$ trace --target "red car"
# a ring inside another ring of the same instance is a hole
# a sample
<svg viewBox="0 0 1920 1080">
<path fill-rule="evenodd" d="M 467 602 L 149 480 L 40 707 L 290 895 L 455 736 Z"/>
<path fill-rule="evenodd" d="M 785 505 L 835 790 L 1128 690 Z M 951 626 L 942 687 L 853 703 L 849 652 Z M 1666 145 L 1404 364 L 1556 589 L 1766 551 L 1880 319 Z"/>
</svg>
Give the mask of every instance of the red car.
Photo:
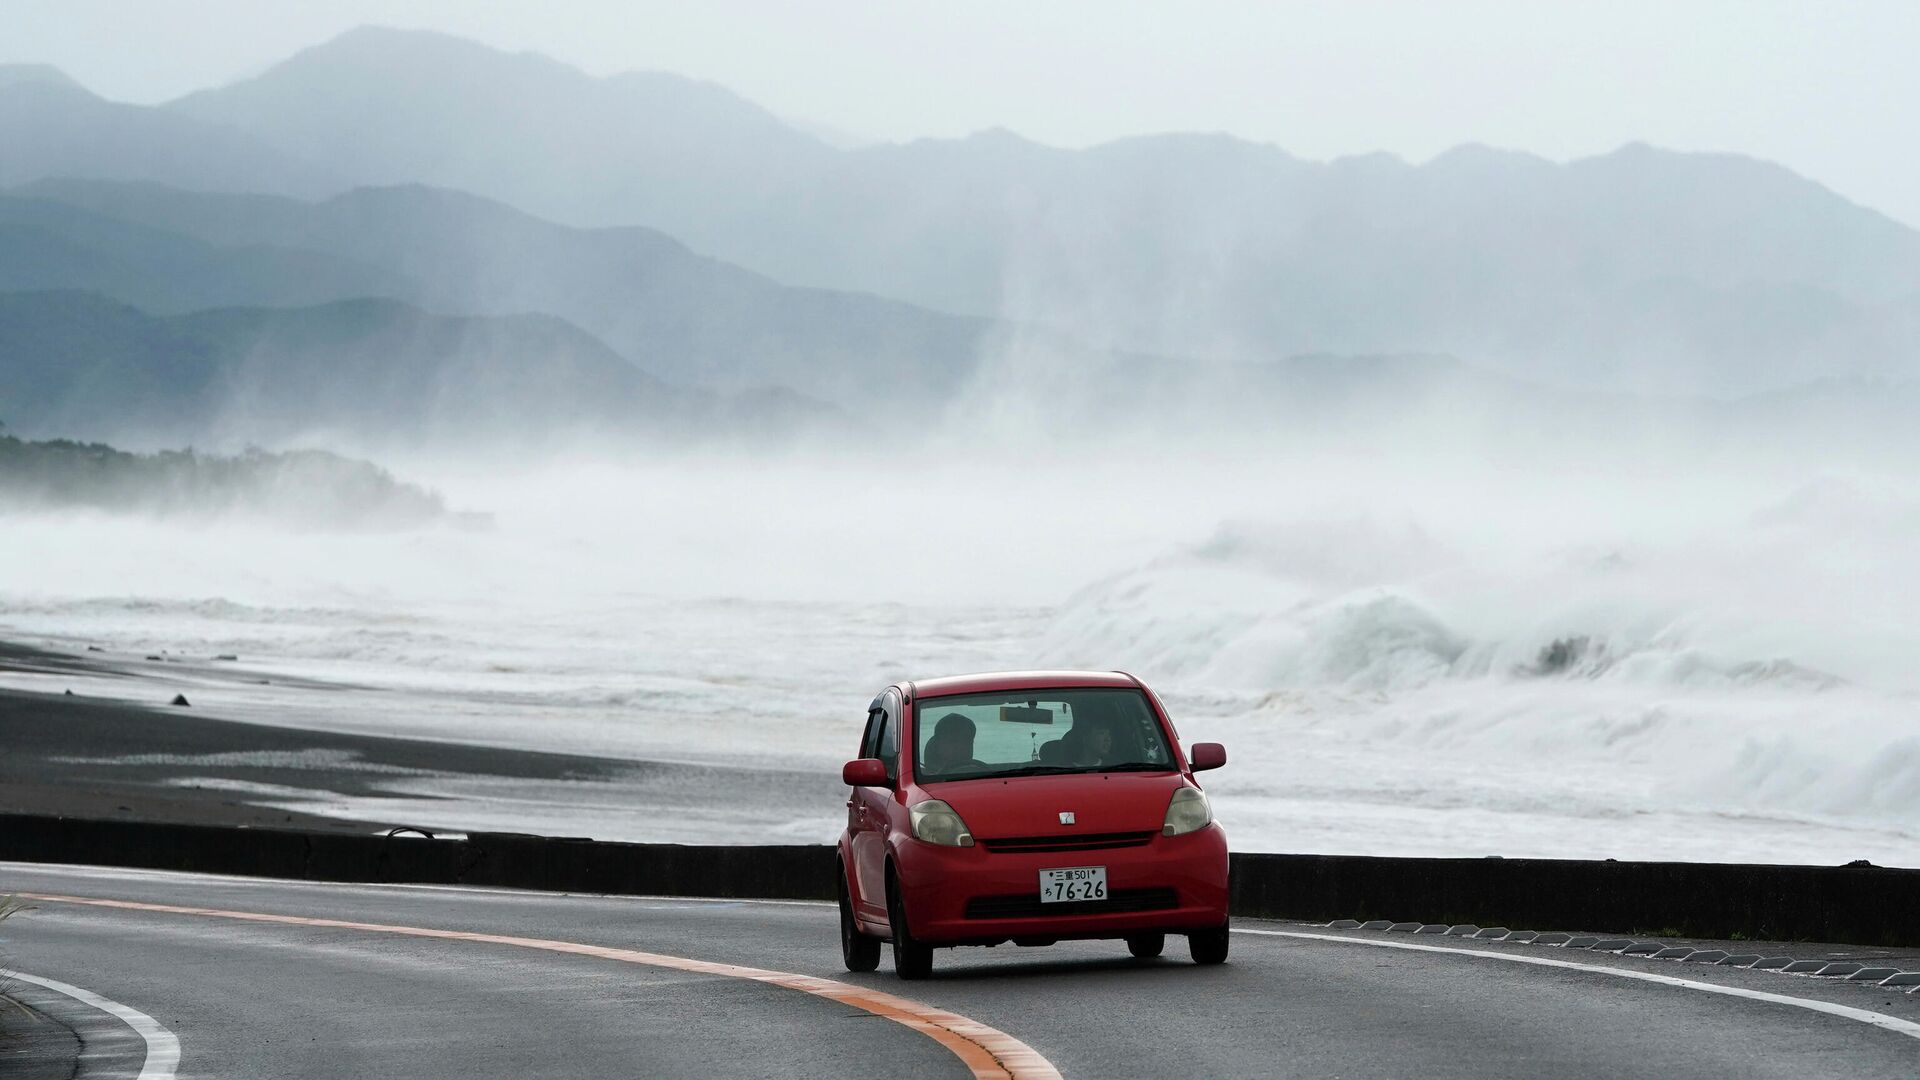
<svg viewBox="0 0 1920 1080">
<path fill-rule="evenodd" d="M 844 961 L 850 971 L 873 971 L 883 941 L 891 941 L 896 971 L 905 980 L 928 976 L 934 948 L 968 945 L 1049 945 L 1062 939 L 1123 938 L 1135 957 L 1157 957 L 1168 933 L 1185 934 L 1196 963 L 1220 964 L 1228 955 L 1228 859 L 1226 838 L 1193 774 L 1225 764 L 1224 747 L 1200 742 L 1184 757 L 1175 730 L 1158 698 L 1132 675 L 1115 672 L 1027 672 L 973 675 L 903 683 L 885 689 L 870 705 L 859 757 L 843 766 L 843 780 L 852 787 L 847 828 L 839 843 L 839 900 Z"/>
</svg>

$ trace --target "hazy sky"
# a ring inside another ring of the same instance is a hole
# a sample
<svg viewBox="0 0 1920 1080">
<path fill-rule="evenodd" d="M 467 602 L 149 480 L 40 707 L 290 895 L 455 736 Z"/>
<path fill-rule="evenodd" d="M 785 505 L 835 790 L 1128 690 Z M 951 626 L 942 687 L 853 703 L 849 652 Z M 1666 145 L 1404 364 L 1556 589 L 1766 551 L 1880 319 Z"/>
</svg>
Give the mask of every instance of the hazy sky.
<svg viewBox="0 0 1920 1080">
<path fill-rule="evenodd" d="M 874 139 L 960 134 L 999 125 L 1051 144 L 1084 145 L 1127 134 L 1173 130 L 1223 130 L 1316 159 L 1384 149 L 1418 161 L 1460 142 L 1477 141 L 1565 160 L 1639 140 L 1679 149 L 1739 151 L 1778 161 L 1913 225 L 1920 216 L 1920 0 L 1686 0 L 1682 2 L 1433 2 L 1221 3 L 1210 0 L 976 0 L 943 4 L 880 0 L 705 0 L 665 3 L 606 0 L 0 0 L 0 60 L 50 61 L 108 97 L 150 103 L 256 71 L 295 50 L 362 23 L 443 29 L 502 47 L 540 51 L 599 74 L 634 68 L 668 70 L 720 82 L 786 116 Z"/>
</svg>

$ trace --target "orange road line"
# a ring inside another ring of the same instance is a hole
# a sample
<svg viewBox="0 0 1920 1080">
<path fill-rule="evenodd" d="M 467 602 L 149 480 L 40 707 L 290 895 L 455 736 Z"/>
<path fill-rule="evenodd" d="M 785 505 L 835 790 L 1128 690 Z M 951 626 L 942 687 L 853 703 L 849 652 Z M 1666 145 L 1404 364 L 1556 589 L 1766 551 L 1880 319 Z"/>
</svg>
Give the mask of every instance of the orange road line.
<svg viewBox="0 0 1920 1080">
<path fill-rule="evenodd" d="M 767 983 L 837 1001 L 898 1023 L 928 1036 L 960 1058 L 978 1080 L 1060 1080 L 1060 1074 L 1050 1062 L 1022 1041 L 978 1021 L 916 1001 L 838 981 L 815 977 L 648 952 L 555 940 L 330 919 L 159 904 L 101 898 L 21 893 L 19 897 L 35 901 L 310 927 L 340 929 L 520 947 Z"/>
</svg>

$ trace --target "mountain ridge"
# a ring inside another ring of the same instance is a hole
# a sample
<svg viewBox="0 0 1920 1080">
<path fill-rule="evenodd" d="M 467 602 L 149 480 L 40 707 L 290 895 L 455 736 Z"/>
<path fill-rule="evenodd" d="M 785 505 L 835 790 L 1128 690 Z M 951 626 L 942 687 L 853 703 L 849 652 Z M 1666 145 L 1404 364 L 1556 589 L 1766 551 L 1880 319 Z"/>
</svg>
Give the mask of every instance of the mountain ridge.
<svg viewBox="0 0 1920 1080">
<path fill-rule="evenodd" d="M 0 228 L 42 206 L 73 207 L 95 231 L 111 230 L 110 222 L 181 238 L 190 251 L 172 256 L 175 263 L 247 258 L 252 271 L 54 276 L 48 259 L 8 260 L 0 249 L 0 285 L 91 288 L 173 312 L 230 304 L 298 305 L 361 295 L 387 296 L 452 315 L 549 311 L 593 333 L 636 364 L 670 381 L 732 392 L 779 386 L 819 399 L 856 404 L 935 392 L 970 373 L 991 327 L 984 322 L 928 311 L 885 298 L 788 286 L 693 251 L 670 236 L 640 227 L 588 230 L 556 225 L 479 196 L 416 185 L 350 191 L 316 203 L 262 195 L 234 196 L 105 181 L 42 181 L 0 194 Z M 285 268 L 304 259 L 316 267 L 302 274 Z"/>
<path fill-rule="evenodd" d="M 0 404 L 13 431 L 25 437 L 102 438 L 130 447 L 284 445 L 308 442 L 359 447 L 422 446 L 515 449 L 550 448 L 589 438 L 626 446 L 681 441 L 703 434 L 737 433 L 743 422 L 776 439 L 824 416 L 822 407 L 758 396 L 731 398 L 669 385 L 639 369 L 584 331 L 552 315 L 441 316 L 392 299 L 360 298 L 292 308 L 226 307 L 158 317 L 99 294 L 76 290 L 0 293 Z"/>
<path fill-rule="evenodd" d="M 998 128 L 972 136 L 834 149 L 730 91 L 659 72 L 598 78 L 537 54 L 509 53 L 432 32 L 368 28 L 314 46 L 252 78 L 192 94 L 149 112 L 327 162 L 346 186 L 416 182 L 471 192 L 559 224 L 655 227 L 697 252 L 794 287 L 870 294 L 953 315 L 1050 328 L 1089 347 L 1247 363 L 1302 353 L 1449 352 L 1537 380 L 1618 389 L 1741 394 L 1820 377 L 1905 377 L 1920 368 L 1920 233 L 1778 165 L 1741 155 L 1680 153 L 1637 144 L 1565 163 L 1469 143 L 1415 164 L 1381 154 L 1310 162 L 1277 147 L 1214 132 L 1136 136 L 1081 150 L 1047 147 Z M 837 385 L 858 388 L 903 350 L 814 325 L 803 331 L 824 344 L 775 385 L 795 386 L 845 362 L 864 361 Z M 734 379 L 737 357 L 768 342 L 717 336 L 688 368 L 692 378 Z M 231 170 L 210 186 L 282 191 L 290 184 L 232 182 Z M 114 176 L 143 170 L 106 163 L 69 173 Z M 205 189 L 208 176 L 142 177 Z M 610 309 L 594 331 L 619 339 Z"/>
<path fill-rule="evenodd" d="M 783 123 L 768 110 L 712 83 L 663 72 L 634 72 L 601 79 L 537 53 L 509 52 L 437 32 L 363 26 L 306 49 L 248 79 L 183 96 L 159 107 L 171 114 L 242 128 L 282 150 L 312 148 L 363 187 L 413 182 L 477 191 L 552 221 L 579 226 L 653 225 L 695 215 L 711 201 L 763 198 L 783 170 L 808 169 L 835 151 Z M 480 115 L 505 141 L 463 137 Z M 612 201 L 626 208 L 613 218 L 580 212 L 582 207 Z"/>
<path fill-rule="evenodd" d="M 49 65 L 9 65 L 12 78 L 0 77 L 0 144 L 8 149 L 0 158 L 0 186 L 9 186 L 53 175 L 85 175 L 116 179 L 156 181 L 209 190 L 258 189 L 297 194 L 320 194 L 339 182 L 328 170 L 300 157 L 272 149 L 246 133 L 167 112 L 159 108 L 108 101 Z"/>
</svg>

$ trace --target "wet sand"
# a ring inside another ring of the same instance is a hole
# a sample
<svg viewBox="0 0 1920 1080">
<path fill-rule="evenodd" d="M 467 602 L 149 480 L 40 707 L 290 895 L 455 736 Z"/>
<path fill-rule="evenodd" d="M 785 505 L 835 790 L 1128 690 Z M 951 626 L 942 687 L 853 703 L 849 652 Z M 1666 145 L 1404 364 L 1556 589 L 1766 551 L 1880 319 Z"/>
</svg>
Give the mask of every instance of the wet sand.
<svg viewBox="0 0 1920 1080">
<path fill-rule="evenodd" d="M 192 706 L 159 705 L 174 689 L 94 654 L 67 654 L 0 642 L 0 669 L 88 676 L 89 693 L 47 693 L 0 689 L 0 811 L 201 824 L 299 827 L 356 832 L 422 824 L 435 829 L 515 828 L 531 832 L 595 834 L 602 839 L 681 841 L 692 839 L 675 825 L 677 808 L 705 818 L 701 841 L 729 843 L 730 820 L 743 822 L 735 843 L 765 842 L 746 822 L 830 812 L 845 797 L 834 776 L 613 759 L 252 724 L 198 714 Z M 568 800 L 593 804 L 596 815 L 569 829 Z M 297 804 L 315 797 L 330 804 L 329 816 L 305 812 Z M 124 696 L 100 696 L 102 677 L 126 689 Z M 489 801 L 489 791 L 508 793 Z"/>
</svg>

